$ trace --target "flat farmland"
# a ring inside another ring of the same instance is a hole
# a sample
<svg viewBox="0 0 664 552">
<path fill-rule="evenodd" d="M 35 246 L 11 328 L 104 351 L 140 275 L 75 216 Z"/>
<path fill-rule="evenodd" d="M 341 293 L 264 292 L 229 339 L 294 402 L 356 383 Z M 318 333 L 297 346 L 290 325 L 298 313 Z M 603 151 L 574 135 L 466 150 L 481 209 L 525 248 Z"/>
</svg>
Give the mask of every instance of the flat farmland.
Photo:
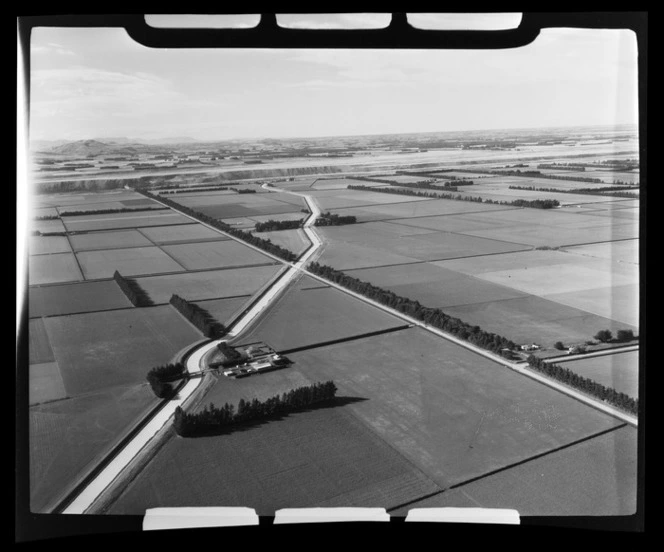
<svg viewBox="0 0 664 552">
<path fill-rule="evenodd" d="M 170 210 L 159 210 L 152 212 L 126 213 L 117 213 L 102 215 L 98 215 L 67 217 L 63 219 L 68 232 L 87 232 L 99 230 L 107 230 L 129 228 L 136 228 L 150 226 L 159 226 L 175 224 L 191 224 L 191 219 Z"/>
<path fill-rule="evenodd" d="M 609 217 L 612 219 L 617 221 L 624 220 L 624 222 L 633 221 L 638 224 L 640 217 L 640 212 L 638 208 L 628 208 L 624 209 L 606 210 L 604 209 L 588 211 L 589 215 L 601 217 Z"/>
<path fill-rule="evenodd" d="M 272 258 L 268 257 L 245 245 L 234 240 L 188 243 L 162 246 L 163 251 L 188 270 L 194 270 L 233 267 L 260 264 L 271 264 L 275 262 Z"/>
<path fill-rule="evenodd" d="M 30 287 L 28 291 L 29 317 L 54 316 L 83 312 L 99 311 L 123 308 L 129 308 L 133 306 L 114 280 L 86 282 L 38 287 Z"/>
<path fill-rule="evenodd" d="M 131 200 L 151 201 L 138 193 L 126 190 L 114 190 L 116 191 L 96 192 L 80 192 L 49 194 L 40 194 L 35 197 L 35 207 L 52 207 L 79 206 L 96 203 L 133 201 Z"/>
<path fill-rule="evenodd" d="M 223 219 L 223 223 L 224 222 L 235 228 L 246 230 L 252 229 L 255 227 L 256 219 L 255 217 L 250 218 L 246 217 L 235 217 Z M 282 215 L 267 215 L 265 220 L 273 219 L 278 220 L 284 220 L 276 218 Z M 299 214 L 298 216 L 293 218 L 300 218 Z"/>
<path fill-rule="evenodd" d="M 66 236 L 30 236 L 29 239 L 28 251 L 30 255 L 40 255 L 58 253 L 71 253 L 72 249 Z"/>
<path fill-rule="evenodd" d="M 379 266 L 411 263 L 419 261 L 415 257 L 405 256 L 382 250 L 378 250 L 367 245 L 345 242 L 338 242 L 329 240 L 326 236 L 326 228 L 322 228 L 316 231 L 322 236 L 325 241 L 324 250 L 318 262 L 331 266 L 339 270 L 347 270 Z"/>
<path fill-rule="evenodd" d="M 602 259 L 607 259 L 613 262 L 639 264 L 639 239 L 634 240 L 630 240 L 570 247 L 565 250 L 568 253 L 575 255 L 594 257 Z"/>
<path fill-rule="evenodd" d="M 47 332 L 42 318 L 29 320 L 29 364 L 36 364 L 46 363 L 54 361 L 54 357 Z"/>
<path fill-rule="evenodd" d="M 514 508 L 523 516 L 620 516 L 633 515 L 636 511 L 637 481 L 637 429 L 625 426 L 539 458 L 471 483 L 449 490 L 389 513 L 398 516 L 405 516 L 410 509 L 451 507 Z"/>
<path fill-rule="evenodd" d="M 348 187 L 348 185 L 359 185 L 371 187 L 381 185 L 381 183 L 354 179 L 350 178 L 336 178 L 334 179 L 322 178 L 317 180 L 311 187 L 312 189 L 319 190 L 323 190 L 344 189 Z M 383 179 L 388 177 L 379 177 Z"/>
<path fill-rule="evenodd" d="M 180 272 L 186 270 L 178 262 L 158 247 L 153 246 L 149 247 L 136 247 L 125 249 L 114 249 L 90 251 L 82 251 L 76 254 L 86 279 L 111 278 L 116 270 L 124 276 L 130 276 L 159 273 Z"/>
<path fill-rule="evenodd" d="M 433 177 L 426 175 L 421 176 L 399 175 L 390 175 L 388 176 L 376 177 L 384 180 L 388 180 L 392 182 L 399 183 L 414 183 L 423 182 L 431 179 Z M 445 179 L 444 175 L 439 178 Z"/>
<path fill-rule="evenodd" d="M 267 265 L 250 268 L 206 271 L 158 276 L 137 278 L 138 282 L 156 304 L 168 303 L 172 295 L 176 294 L 190 301 L 194 301 L 254 294 L 283 268 L 278 265 Z"/>
<path fill-rule="evenodd" d="M 67 396 L 58 364 L 55 362 L 30 364 L 28 380 L 29 382 L 29 405 L 33 405 L 50 401 L 61 399 Z"/>
<path fill-rule="evenodd" d="M 32 512 L 44 512 L 46 507 L 71 484 L 75 482 L 82 470 L 102 455 L 120 434 L 143 412 L 158 401 L 147 384 L 125 387 L 115 387 L 104 391 L 30 407 L 29 413 L 30 481 L 30 508 Z"/>
<path fill-rule="evenodd" d="M 58 219 L 59 220 L 34 220 L 29 222 L 29 228 L 32 230 L 36 230 L 43 233 L 58 232 L 65 232 L 65 227 L 62 221 Z"/>
<path fill-rule="evenodd" d="M 142 515 L 149 507 L 226 506 L 243 506 L 255 508 L 259 515 L 273 515 L 276 509 L 291 507 L 311 507 L 343 504 L 347 506 L 380 507 L 399 504 L 436 491 L 440 488 L 348 412 L 350 405 L 316 409 L 294 414 L 256 426 L 247 426 L 225 435 L 192 439 L 172 438 L 108 510 L 108 514 L 127 514 Z"/>
<path fill-rule="evenodd" d="M 208 311 L 214 319 L 225 325 L 229 323 L 234 314 L 240 312 L 242 308 L 250 302 L 250 296 L 239 297 L 220 299 L 215 299 L 195 302 L 198 306 Z"/>
<path fill-rule="evenodd" d="M 580 204 L 588 204 L 605 203 L 607 198 L 614 199 L 613 197 L 601 195 L 589 195 L 569 193 L 562 193 L 524 190 L 510 189 L 506 187 L 500 187 L 492 188 L 479 185 L 467 187 L 458 191 L 461 196 L 478 197 L 489 200 L 510 202 L 516 200 L 522 199 L 531 201 L 534 200 L 557 200 L 563 207 Z"/>
<path fill-rule="evenodd" d="M 48 284 L 52 283 L 78 281 L 82 280 L 83 278 L 73 253 L 58 253 L 47 255 L 34 255 L 29 257 L 28 269 L 29 283 L 31 285 Z"/>
<path fill-rule="evenodd" d="M 197 197 L 175 198 L 174 201 L 214 218 L 221 219 L 243 217 L 249 217 L 255 215 L 271 215 L 293 212 L 305 207 L 299 197 L 293 204 L 273 198 L 271 194 L 237 194 L 233 195 L 205 194 L 196 194 Z"/>
<path fill-rule="evenodd" d="M 146 227 L 139 230 L 148 240 L 158 245 L 182 243 L 198 241 L 213 241 L 230 239 L 229 237 L 201 224 L 185 224 L 187 225 L 161 226 Z"/>
<path fill-rule="evenodd" d="M 77 252 L 82 251 L 139 247 L 153 246 L 152 242 L 135 229 L 129 230 L 94 232 L 79 234 L 74 234 L 69 237 L 73 248 Z"/>
<path fill-rule="evenodd" d="M 59 211 L 54 207 L 43 207 L 41 208 L 36 208 L 32 210 L 32 214 L 34 217 L 49 216 L 57 216 Z"/>
<path fill-rule="evenodd" d="M 432 201 L 426 198 L 393 194 L 388 194 L 368 191 L 350 190 L 342 189 L 344 190 L 325 190 L 311 191 L 311 196 L 322 211 L 337 209 L 343 209 L 373 205 L 409 203 L 418 203 Z"/>
<path fill-rule="evenodd" d="M 45 318 L 44 322 L 55 358 L 60 367 L 67 394 L 73 396 L 123 385 L 131 385 L 143 382 L 148 370 L 154 366 L 167 363 L 181 349 L 201 338 L 201 334 L 169 305 L 155 307 L 130 309 Z"/>
<path fill-rule="evenodd" d="M 302 229 L 291 229 L 290 230 L 286 230 L 256 233 L 255 235 L 261 238 L 269 240 L 273 243 L 289 250 L 298 255 L 305 251 L 311 244 Z"/>
<path fill-rule="evenodd" d="M 635 327 L 570 306 L 535 296 L 530 296 L 493 302 L 477 303 L 448 307 L 445 312 L 472 325 L 478 325 L 484 330 L 502 335 L 519 344 L 536 343 L 541 346 L 550 347 L 559 340 L 568 345 L 579 344 L 591 339 L 600 329 L 609 329 L 614 333 L 619 329 L 631 329 L 638 333 Z"/>
<path fill-rule="evenodd" d="M 308 214 L 299 211 L 297 212 L 280 214 L 276 215 L 267 215 L 253 216 L 249 219 L 246 219 L 252 222 L 265 222 L 269 220 L 282 221 L 300 220 L 308 218 Z M 228 221 L 234 221 L 238 219 L 227 219 L 223 222 L 231 223 Z"/>
<path fill-rule="evenodd" d="M 108 209 L 123 209 L 132 208 L 119 201 L 108 201 L 104 202 L 96 203 L 88 202 L 80 204 L 61 206 L 57 208 L 60 215 L 65 216 L 69 212 L 84 212 Z M 154 202 L 149 207 L 159 208 L 163 208 L 163 206 Z"/>
<path fill-rule="evenodd" d="M 619 425 L 619 421 L 544 385 L 418 328 L 413 328 L 384 335 L 293 353 L 289 356 L 309 379 L 318 380 L 334 379 L 340 394 L 370 399 L 349 405 L 353 413 L 371 429 L 443 487 L 469 479 Z"/>
<path fill-rule="evenodd" d="M 477 303 L 489 301 L 497 301 L 526 296 L 525 293 L 500 285 L 496 285 L 427 263 L 416 263 L 395 266 L 348 271 L 349 275 L 391 291 L 403 297 L 407 297 L 429 307 L 444 307 L 462 304 Z"/>
<path fill-rule="evenodd" d="M 558 362 L 562 367 L 567 368 L 580 375 L 598 382 L 605 386 L 613 388 L 635 398 L 639 396 L 639 351 L 628 351 L 626 352 L 617 352 L 613 354 L 593 357 L 567 362 Z"/>
<path fill-rule="evenodd" d="M 495 175 L 488 174 L 484 173 L 477 173 L 469 172 L 457 171 L 451 170 L 453 171 L 431 171 L 435 176 L 441 180 L 448 180 L 452 177 L 459 179 L 472 180 L 487 179 L 496 178 Z"/>
<path fill-rule="evenodd" d="M 339 339 L 349 338 L 354 336 L 406 325 L 403 321 L 384 312 L 377 308 L 363 303 L 331 287 L 302 290 L 291 290 L 279 300 L 248 334 L 242 336 L 236 343 L 245 344 L 263 340 L 278 351 L 288 350 Z"/>
</svg>

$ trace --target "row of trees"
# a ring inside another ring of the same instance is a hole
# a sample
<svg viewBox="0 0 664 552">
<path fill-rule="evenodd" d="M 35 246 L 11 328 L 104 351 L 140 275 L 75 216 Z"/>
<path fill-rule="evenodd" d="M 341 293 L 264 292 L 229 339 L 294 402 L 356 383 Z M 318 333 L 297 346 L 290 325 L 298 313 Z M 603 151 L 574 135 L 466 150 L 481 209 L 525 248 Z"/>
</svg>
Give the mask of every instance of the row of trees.
<svg viewBox="0 0 664 552">
<path fill-rule="evenodd" d="M 69 216 L 67 217 L 75 216 L 94 215 L 109 214 L 150 211 L 163 210 L 167 207 L 158 206 L 153 207 L 124 208 L 116 209 L 103 209 L 83 211 L 73 211 L 61 212 L 59 216 Z"/>
<path fill-rule="evenodd" d="M 285 248 L 273 243 L 272 240 L 260 238 L 249 232 L 234 228 L 220 220 L 214 218 L 199 212 L 189 207 L 181 205 L 166 197 L 158 197 L 146 190 L 137 190 L 142 194 L 152 199 L 156 199 L 161 201 L 167 205 L 183 212 L 190 216 L 263 250 L 287 261 L 293 262 L 297 259 L 297 255 Z"/>
<path fill-rule="evenodd" d="M 184 188 L 177 190 L 167 190 L 160 192 L 160 195 L 179 194 L 189 193 L 206 192 L 225 190 L 229 189 L 230 183 L 227 184 L 208 187 L 198 187 Z"/>
<path fill-rule="evenodd" d="M 171 382 L 181 378 L 185 375 L 185 365 L 179 362 L 178 363 L 159 366 L 151 369 L 147 375 L 147 380 L 156 396 L 160 398 L 169 398 L 173 395 L 174 389 Z"/>
<path fill-rule="evenodd" d="M 362 190 L 383 193 L 389 193 L 401 195 L 405 195 L 435 199 L 448 199 L 473 202 L 501 205 L 532 208 L 547 209 L 559 206 L 558 200 L 524 200 L 520 199 L 511 201 L 501 201 L 478 197 L 456 195 L 448 193 L 431 193 L 409 189 L 397 188 L 378 188 L 359 185 L 349 185 L 348 189 Z"/>
<path fill-rule="evenodd" d="M 155 305 L 145 290 L 133 279 L 125 278 L 116 270 L 113 276 L 114 279 L 120 288 L 134 306 L 139 307 L 145 307 Z"/>
<path fill-rule="evenodd" d="M 255 230 L 258 232 L 274 231 L 292 229 L 296 229 L 301 227 L 305 219 L 300 219 L 298 220 L 285 220 L 281 221 L 271 220 L 256 223 Z"/>
<path fill-rule="evenodd" d="M 508 189 L 553 193 L 562 193 L 588 195 L 595 195 L 599 196 L 608 195 L 627 198 L 638 197 L 635 193 L 624 192 L 623 190 L 633 190 L 637 187 L 631 185 L 623 186 L 614 186 L 591 188 L 558 189 L 556 188 L 546 188 L 530 186 L 520 186 L 510 185 Z"/>
<path fill-rule="evenodd" d="M 633 331 L 629 329 L 621 329 L 617 331 L 615 340 L 611 331 L 607 329 L 598 331 L 594 338 L 603 343 L 614 342 L 619 342 L 619 343 L 631 341 L 635 339 Z"/>
<path fill-rule="evenodd" d="M 194 303 L 191 303 L 177 295 L 173 294 L 170 300 L 170 304 L 172 305 L 207 337 L 212 339 L 222 337 L 227 331 L 224 325 L 219 322 L 206 310 Z"/>
<path fill-rule="evenodd" d="M 174 428 L 178 435 L 185 437 L 213 432 L 225 426 L 282 415 L 305 408 L 314 404 L 332 400 L 336 394 L 337 388 L 333 381 L 315 383 L 309 386 L 303 386 L 282 394 L 273 396 L 263 401 L 256 398 L 250 401 L 240 400 L 236 412 L 234 406 L 227 403 L 222 407 L 218 408 L 212 404 L 208 405 L 198 413 L 187 413 L 180 407 L 176 408 L 174 420 Z"/>
<path fill-rule="evenodd" d="M 617 392 L 614 388 L 609 388 L 591 379 L 585 378 L 570 370 L 555 364 L 545 362 L 540 358 L 530 355 L 528 359 L 529 365 L 535 370 L 544 374 L 553 379 L 579 390 L 630 413 L 636 415 L 638 414 L 638 400 L 631 397 L 621 392 Z"/>
<path fill-rule="evenodd" d="M 567 163 L 551 163 L 547 164 L 545 163 L 543 164 L 538 164 L 536 168 L 541 169 L 567 170 L 573 171 L 584 172 L 586 171 L 586 167 L 583 165 Z"/>
<path fill-rule="evenodd" d="M 357 222 L 356 216 L 342 216 L 338 214 L 331 214 L 328 210 L 326 213 L 322 214 L 316 219 L 315 224 L 317 226 L 336 226 L 349 224 L 353 224 Z"/>
<path fill-rule="evenodd" d="M 503 349 L 516 349 L 516 343 L 502 336 L 482 330 L 479 326 L 474 326 L 446 314 L 440 308 L 425 307 L 415 300 L 399 296 L 393 292 L 355 278 L 331 267 L 313 262 L 307 267 L 311 272 L 353 291 L 439 329 L 450 333 L 461 339 L 493 352 L 502 354 Z"/>
<path fill-rule="evenodd" d="M 56 220 L 60 218 L 60 216 L 58 215 L 44 215 L 40 216 L 36 216 L 32 219 L 35 220 L 39 221 L 46 220 Z"/>
<path fill-rule="evenodd" d="M 246 189 L 234 188 L 229 188 L 239 194 L 245 194 L 256 193 L 256 190 L 254 189 L 244 188 Z"/>
<path fill-rule="evenodd" d="M 224 359 L 221 363 L 222 366 L 230 366 L 238 364 L 246 358 L 242 353 L 238 351 L 233 347 L 229 345 L 225 342 L 220 342 L 217 346 L 218 351 L 223 355 Z"/>
</svg>

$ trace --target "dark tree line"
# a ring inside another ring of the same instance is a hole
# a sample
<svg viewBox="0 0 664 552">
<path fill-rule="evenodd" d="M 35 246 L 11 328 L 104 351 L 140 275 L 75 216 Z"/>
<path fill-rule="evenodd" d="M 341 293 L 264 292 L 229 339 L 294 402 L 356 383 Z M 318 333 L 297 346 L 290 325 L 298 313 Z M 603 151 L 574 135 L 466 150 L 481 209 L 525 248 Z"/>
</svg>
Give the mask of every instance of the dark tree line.
<svg viewBox="0 0 664 552">
<path fill-rule="evenodd" d="M 207 405 L 204 409 L 197 413 L 187 413 L 180 407 L 176 408 L 174 419 L 174 428 L 178 435 L 185 437 L 213 432 L 222 427 L 250 421 L 264 419 L 285 414 L 305 408 L 311 405 L 331 400 L 335 397 L 337 389 L 333 381 L 300 387 L 280 395 L 276 395 L 265 400 L 254 399 L 250 401 L 240 400 L 236 412 L 233 405 L 225 403 L 223 407 L 216 407 L 212 404 Z"/>
<path fill-rule="evenodd" d="M 246 189 L 233 188 L 229 188 L 232 190 L 238 193 L 239 194 L 245 194 L 256 193 L 256 191 L 255 189 L 251 189 L 245 188 Z"/>
<path fill-rule="evenodd" d="M 287 249 L 273 243 L 268 239 L 260 238 L 249 232 L 234 228 L 220 220 L 214 218 L 194 210 L 189 207 L 179 204 L 168 198 L 156 196 L 146 190 L 136 190 L 147 197 L 161 201 L 169 206 L 179 210 L 196 219 L 218 229 L 265 251 L 290 262 L 297 260 L 297 256 L 292 252 Z"/>
<path fill-rule="evenodd" d="M 322 214 L 316 219 L 315 224 L 317 226 L 336 226 L 350 224 L 354 224 L 358 221 L 355 216 L 341 216 L 337 214 L 332 214 L 328 211 Z"/>
<path fill-rule="evenodd" d="M 636 186 L 613 186 L 593 188 L 558 189 L 556 188 L 545 188 L 530 186 L 520 186 L 510 185 L 509 189 L 555 193 L 561 193 L 587 195 L 606 196 L 606 195 L 629 198 L 638 197 L 638 195 L 634 193 L 625 192 L 622 190 L 634 190 Z"/>
<path fill-rule="evenodd" d="M 544 163 L 545 164 L 538 164 L 537 167 L 539 169 L 545 169 L 566 170 L 584 172 L 586 171 L 586 166 L 577 164 L 552 163 L 548 164 Z"/>
<path fill-rule="evenodd" d="M 529 355 L 528 362 L 531 368 L 544 374 L 553 379 L 579 390 L 630 413 L 636 415 L 638 414 L 638 400 L 627 395 L 612 388 L 607 387 L 591 379 L 585 378 L 570 370 L 555 364 L 547 363 L 533 355 Z"/>
<path fill-rule="evenodd" d="M 169 364 L 156 367 L 151 369 L 147 375 L 147 380 L 156 396 L 160 398 L 170 398 L 173 394 L 174 390 L 171 382 L 182 378 L 185 374 L 185 367 L 181 362 L 174 364 Z"/>
<path fill-rule="evenodd" d="M 32 219 L 35 220 L 39 220 L 37 221 L 46 220 L 56 220 L 60 218 L 60 216 L 58 215 L 43 215 L 41 216 L 36 216 Z"/>
<path fill-rule="evenodd" d="M 227 331 L 224 325 L 219 322 L 206 310 L 195 304 L 189 302 L 174 293 L 170 299 L 170 303 L 208 338 L 218 338 L 224 335 Z"/>
<path fill-rule="evenodd" d="M 524 200 L 520 199 L 511 201 L 501 201 L 478 197 L 456 195 L 448 193 L 430 193 L 408 189 L 396 188 L 378 188 L 359 185 L 349 185 L 348 189 L 362 190 L 383 193 L 388 193 L 436 199 L 447 199 L 510 206 L 547 209 L 559 206 L 558 200 Z"/>
<path fill-rule="evenodd" d="M 205 192 L 224 190 L 228 190 L 232 183 L 220 185 L 210 187 L 190 188 L 184 188 L 177 190 L 167 190 L 160 192 L 160 195 L 177 194 Z"/>
<path fill-rule="evenodd" d="M 104 209 L 84 211 L 73 211 L 61 212 L 59 216 L 79 216 L 90 215 L 111 214 L 122 213 L 137 212 L 150 211 L 163 210 L 167 207 L 158 206 L 153 207 L 126 208 L 116 209 Z"/>
<path fill-rule="evenodd" d="M 423 322 L 454 335 L 473 344 L 496 353 L 501 353 L 502 349 L 515 349 L 517 344 L 502 336 L 482 330 L 479 326 L 474 326 L 446 314 L 440 308 L 426 307 L 415 300 L 399 296 L 393 292 L 363 281 L 348 275 L 331 267 L 312 262 L 308 267 L 311 272 L 353 291 Z"/>
<path fill-rule="evenodd" d="M 133 279 L 125 278 L 116 270 L 113 277 L 120 288 L 134 306 L 139 307 L 146 307 L 155 305 L 145 290 Z"/>
<path fill-rule="evenodd" d="M 285 220 L 281 221 L 271 220 L 256 223 L 255 228 L 256 232 L 276 231 L 281 230 L 295 229 L 299 228 L 303 225 L 304 219 L 300 219 L 298 220 Z"/>
<path fill-rule="evenodd" d="M 222 342 L 217 345 L 218 351 L 224 356 L 224 360 L 221 363 L 222 366 L 230 366 L 235 365 L 242 361 L 245 357 L 245 356 L 227 343 L 226 342 Z"/>
</svg>

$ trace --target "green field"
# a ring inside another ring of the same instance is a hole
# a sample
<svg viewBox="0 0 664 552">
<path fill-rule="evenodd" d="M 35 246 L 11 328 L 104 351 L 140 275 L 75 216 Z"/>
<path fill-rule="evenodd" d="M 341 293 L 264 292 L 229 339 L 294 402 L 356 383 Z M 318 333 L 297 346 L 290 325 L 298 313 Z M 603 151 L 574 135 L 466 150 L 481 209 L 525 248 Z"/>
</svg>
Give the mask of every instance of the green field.
<svg viewBox="0 0 664 552">
<path fill-rule="evenodd" d="M 34 285 L 78 281 L 83 279 L 82 275 L 73 253 L 58 253 L 47 255 L 34 255 L 29 257 L 28 270 L 29 284 Z"/>
<path fill-rule="evenodd" d="M 256 509 L 259 515 L 273 515 L 276 509 L 291 507 L 357 506 L 380 507 L 396 505 L 439 490 L 438 486 L 378 438 L 349 412 L 347 405 L 312 410 L 295 414 L 257 426 L 249 426 L 225 435 L 192 439 L 172 437 L 106 513 L 142 515 L 149 507 L 223 506 L 244 506 Z"/>
<path fill-rule="evenodd" d="M 250 295 L 257 291 L 283 268 L 279 265 L 267 265 L 257 267 L 238 269 L 217 270 L 149 277 L 141 277 L 137 278 L 138 283 L 143 287 L 154 302 L 158 304 L 168 303 L 172 295 L 176 294 L 191 301 Z"/>
<path fill-rule="evenodd" d="M 443 487 L 483 474 L 617 425 L 618 421 L 559 392 L 420 329 L 410 329 L 295 353 L 288 356 L 310 380 L 333 379 L 339 388 L 338 394 L 364 397 L 370 400 L 349 405 L 354 414 L 387 442 Z"/>
<path fill-rule="evenodd" d="M 561 366 L 581 375 L 635 398 L 639 397 L 639 352 L 634 350 L 629 352 L 619 352 L 609 355 L 593 357 L 567 362 L 558 362 Z"/>
<path fill-rule="evenodd" d="M 170 306 L 149 307 L 47 318 L 43 319 L 55 359 L 60 367 L 67 394 L 73 396 L 123 385 L 131 385 L 143 382 L 147 373 L 152 367 L 169 362 L 176 353 L 186 346 L 201 338 L 201 334 Z"/>
<path fill-rule="evenodd" d="M 526 463 L 420 501 L 389 513 L 396 516 L 405 516 L 409 509 L 456 507 L 509 508 L 516 509 L 521 516 L 622 516 L 633 515 L 636 511 L 637 473 L 637 429 L 627 426 Z"/>
<path fill-rule="evenodd" d="M 141 228 L 140 232 L 157 245 L 201 241 L 227 240 L 231 238 L 201 224 L 188 224 L 186 225 L 148 227 Z"/>
<path fill-rule="evenodd" d="M 71 243 L 75 251 L 114 249 L 136 247 L 142 247 L 154 245 L 145 237 L 135 229 L 117 231 L 95 232 L 80 234 L 75 234 L 70 236 Z"/>
<path fill-rule="evenodd" d="M 50 316 L 85 312 L 100 311 L 121 308 L 129 308 L 133 306 L 114 280 L 86 282 L 38 287 L 30 287 L 28 291 L 29 317 Z"/>
<path fill-rule="evenodd" d="M 123 249 L 115 249 L 91 251 L 85 251 L 77 253 L 77 257 L 86 278 L 90 279 L 111 278 L 117 269 L 124 276 L 128 276 L 174 272 L 180 272 L 186 270 L 166 253 L 159 248 L 154 246 L 149 247 L 138 247 Z"/>
<path fill-rule="evenodd" d="M 70 485 L 75 483 L 82 470 L 89 464 L 94 464 L 119 435 L 124 430 L 142 413 L 158 401 L 147 384 L 116 387 L 99 392 L 31 407 L 29 413 L 30 479 L 30 508 L 32 512 L 41 512 Z"/>
<path fill-rule="evenodd" d="M 30 255 L 38 255 L 58 253 L 70 253 L 72 250 L 69 244 L 67 237 L 61 236 L 30 236 L 29 240 L 28 251 Z"/>
<path fill-rule="evenodd" d="M 264 341 L 278 351 L 283 351 L 372 332 L 402 326 L 406 323 L 372 306 L 367 305 L 333 288 L 316 288 L 304 290 L 289 290 L 269 311 L 253 329 L 235 342 L 241 344 Z"/>
<path fill-rule="evenodd" d="M 187 270 L 197 270 L 217 268 L 230 268 L 250 265 L 275 263 L 274 260 L 245 245 L 234 240 L 190 243 L 162 246 L 163 251 L 179 263 Z"/>
</svg>

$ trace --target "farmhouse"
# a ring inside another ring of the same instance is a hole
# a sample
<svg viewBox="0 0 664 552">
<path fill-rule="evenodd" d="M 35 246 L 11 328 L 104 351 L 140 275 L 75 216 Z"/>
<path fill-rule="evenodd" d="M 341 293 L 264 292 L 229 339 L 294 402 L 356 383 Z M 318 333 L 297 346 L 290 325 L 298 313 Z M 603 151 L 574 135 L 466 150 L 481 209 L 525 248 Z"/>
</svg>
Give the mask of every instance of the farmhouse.
<svg viewBox="0 0 664 552">
<path fill-rule="evenodd" d="M 530 344 L 525 344 L 520 346 L 520 349 L 524 351 L 532 351 L 539 350 L 540 346 L 534 343 Z"/>
</svg>

